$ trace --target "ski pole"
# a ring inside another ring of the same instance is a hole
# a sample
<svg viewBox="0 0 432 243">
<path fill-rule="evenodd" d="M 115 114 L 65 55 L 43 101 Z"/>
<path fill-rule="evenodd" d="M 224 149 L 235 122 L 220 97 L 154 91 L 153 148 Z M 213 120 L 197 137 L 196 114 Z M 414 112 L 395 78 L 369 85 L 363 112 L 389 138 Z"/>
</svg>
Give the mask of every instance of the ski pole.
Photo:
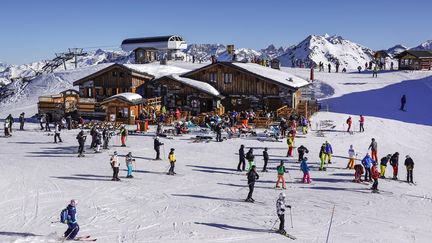
<svg viewBox="0 0 432 243">
<path fill-rule="evenodd" d="M 328 243 L 330 231 L 331 229 L 332 222 L 335 209 L 335 205 L 334 205 L 332 213 L 331 220 L 330 222 L 328 231 L 327 236 L 326 243 Z"/>
<path fill-rule="evenodd" d="M 58 223 L 62 222 L 58 220 L 59 221 L 52 221 L 51 224 Z"/>
<path fill-rule="evenodd" d="M 293 228 L 293 224 L 292 215 L 291 206 L 290 208 L 290 214 L 291 224 L 291 228 Z"/>
<path fill-rule="evenodd" d="M 279 220 L 279 217 L 274 223 L 272 227 L 271 228 L 272 231 L 274 228 L 274 227 Z"/>
</svg>

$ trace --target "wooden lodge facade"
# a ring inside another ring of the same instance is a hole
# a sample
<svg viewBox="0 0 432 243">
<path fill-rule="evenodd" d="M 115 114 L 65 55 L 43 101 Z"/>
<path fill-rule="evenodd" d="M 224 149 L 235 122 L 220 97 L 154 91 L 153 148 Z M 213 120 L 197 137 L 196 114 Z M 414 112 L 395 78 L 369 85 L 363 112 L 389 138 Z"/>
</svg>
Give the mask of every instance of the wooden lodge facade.
<svg viewBox="0 0 432 243">
<path fill-rule="evenodd" d="M 431 70 L 432 68 L 432 51 L 423 51 L 411 50 L 407 50 L 395 56 L 398 60 L 399 68 L 399 70 Z"/>
<path fill-rule="evenodd" d="M 140 94 L 133 93 L 121 93 L 110 97 L 101 102 L 100 104 L 106 112 L 106 120 L 112 122 L 118 122 L 126 124 L 135 124 L 135 120 L 139 115 L 142 109 L 143 105 L 143 100 Z"/>
</svg>

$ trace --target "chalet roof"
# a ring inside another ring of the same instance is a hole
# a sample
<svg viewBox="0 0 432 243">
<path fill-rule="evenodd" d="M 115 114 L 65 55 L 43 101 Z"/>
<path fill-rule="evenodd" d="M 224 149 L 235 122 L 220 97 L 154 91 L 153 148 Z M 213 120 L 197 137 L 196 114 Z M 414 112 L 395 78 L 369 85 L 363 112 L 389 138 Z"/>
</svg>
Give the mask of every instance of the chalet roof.
<svg viewBox="0 0 432 243">
<path fill-rule="evenodd" d="M 134 70 L 138 72 L 142 72 L 150 74 L 156 78 L 157 78 L 168 75 L 175 74 L 181 74 L 190 71 L 190 70 L 170 65 L 161 65 L 158 63 L 150 63 L 146 64 L 124 64 L 124 66 L 132 70 Z"/>
<path fill-rule="evenodd" d="M 101 102 L 102 105 L 107 103 L 113 100 L 115 100 L 117 99 L 133 105 L 141 104 L 143 101 L 143 99 L 141 95 L 135 93 L 131 93 L 127 92 L 125 93 L 121 93 L 117 94 L 105 99 Z"/>
<path fill-rule="evenodd" d="M 165 76 L 167 77 L 194 88 L 213 96 L 220 97 L 222 97 L 221 96 L 218 90 L 217 91 L 214 87 L 207 83 L 202 81 L 199 81 L 192 79 L 184 77 L 179 77 L 181 76 L 175 74 L 173 75 Z"/>
<path fill-rule="evenodd" d="M 408 54 L 414 56 L 418 58 L 432 58 L 432 51 L 420 50 L 407 50 L 400 53 L 401 54 L 396 55 L 396 58 L 401 58 Z"/>
<path fill-rule="evenodd" d="M 169 35 L 165 36 L 161 36 L 149 37 L 131 38 L 126 39 L 122 41 L 122 45 L 127 44 L 136 44 L 141 43 L 158 42 L 168 42 L 168 41 L 173 35 Z"/>
</svg>

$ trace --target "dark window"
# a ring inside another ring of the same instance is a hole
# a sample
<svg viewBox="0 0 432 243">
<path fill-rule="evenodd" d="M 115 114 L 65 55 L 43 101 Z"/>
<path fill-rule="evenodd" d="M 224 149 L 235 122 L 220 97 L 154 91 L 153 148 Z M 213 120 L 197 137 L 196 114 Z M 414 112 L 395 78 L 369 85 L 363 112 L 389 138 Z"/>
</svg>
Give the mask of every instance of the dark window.
<svg viewBox="0 0 432 243">
<path fill-rule="evenodd" d="M 214 83 L 217 82 L 217 73 L 212 72 L 214 73 L 209 73 L 209 81 Z"/>
<path fill-rule="evenodd" d="M 112 74 L 113 77 L 117 77 L 118 75 L 119 74 L 115 71 L 113 71 Z"/>
<path fill-rule="evenodd" d="M 119 73 L 120 77 L 124 77 L 124 72 L 121 72 Z"/>
</svg>

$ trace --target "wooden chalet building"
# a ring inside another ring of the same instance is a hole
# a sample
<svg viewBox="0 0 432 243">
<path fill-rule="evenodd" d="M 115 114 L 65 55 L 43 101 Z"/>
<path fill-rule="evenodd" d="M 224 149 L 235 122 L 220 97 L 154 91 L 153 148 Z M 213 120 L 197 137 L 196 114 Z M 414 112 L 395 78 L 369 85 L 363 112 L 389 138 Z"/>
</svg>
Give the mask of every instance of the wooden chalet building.
<svg viewBox="0 0 432 243">
<path fill-rule="evenodd" d="M 111 64 L 104 68 L 96 71 L 87 76 L 73 82 L 73 86 L 79 86 L 79 93 L 81 98 L 94 99 L 94 102 L 100 102 L 107 98 L 120 93 L 125 93 L 127 92 L 136 93 L 138 88 L 146 82 L 153 79 L 155 77 L 147 73 L 138 71 L 121 64 Z"/>
<path fill-rule="evenodd" d="M 267 67 L 252 63 L 226 62 L 216 62 L 195 70 L 186 73 L 180 76 L 182 77 L 204 82 L 212 86 L 225 98 L 220 101 L 226 110 L 233 110 L 262 109 L 275 110 L 286 105 L 291 108 L 295 108 L 299 101 L 301 95 L 300 88 L 307 86 L 309 82 L 294 75 Z"/>
<path fill-rule="evenodd" d="M 398 60 L 399 68 L 399 70 L 431 70 L 432 68 L 432 51 L 411 50 L 407 50 L 395 56 Z"/>
<path fill-rule="evenodd" d="M 106 112 L 106 120 L 112 122 L 120 122 L 126 124 L 134 124 L 136 119 L 139 115 L 142 109 L 143 101 L 144 103 L 142 96 L 138 94 L 134 93 L 126 92 L 128 93 L 122 93 L 114 95 L 104 100 L 100 104 Z"/>
</svg>

